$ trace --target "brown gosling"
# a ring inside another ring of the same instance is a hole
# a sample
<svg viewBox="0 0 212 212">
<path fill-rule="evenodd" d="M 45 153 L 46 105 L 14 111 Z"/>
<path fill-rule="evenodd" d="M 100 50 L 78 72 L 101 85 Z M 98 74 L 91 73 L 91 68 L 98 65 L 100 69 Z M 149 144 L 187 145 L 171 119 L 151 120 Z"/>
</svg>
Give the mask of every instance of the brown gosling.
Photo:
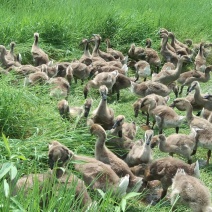
<svg viewBox="0 0 212 212">
<path fill-rule="evenodd" d="M 64 167 L 69 160 L 75 162 L 74 165 L 75 170 L 81 173 L 84 181 L 87 186 L 89 186 L 94 189 L 102 189 L 104 192 L 108 190 L 106 189 L 111 189 L 115 194 L 119 194 L 121 195 L 125 194 L 129 183 L 129 176 L 127 175 L 124 177 L 120 179 L 116 173 L 111 169 L 111 167 L 104 163 L 94 158 L 89 157 L 75 154 L 69 149 L 67 147 L 56 141 L 53 141 L 49 147 L 49 161 L 50 167 L 53 167 L 56 162 L 59 167 Z M 80 163 L 78 162 L 81 161 Z"/>
<path fill-rule="evenodd" d="M 99 49 L 100 44 L 102 39 L 100 35 L 96 34 L 93 34 L 93 39 L 90 40 L 93 41 L 94 39 L 95 45 L 92 55 L 96 55 L 103 59 L 105 61 L 114 61 L 115 59 L 111 54 L 104 52 Z"/>
<path fill-rule="evenodd" d="M 160 36 L 162 39 L 162 44 L 160 52 L 165 62 L 171 62 L 176 66 L 178 61 L 178 57 L 177 54 L 171 51 L 167 48 L 168 39 L 168 35 L 164 33 L 163 32 Z"/>
<path fill-rule="evenodd" d="M 120 90 L 128 88 L 131 86 L 131 82 L 130 78 L 129 78 L 126 76 L 122 74 L 118 74 L 117 79 L 116 77 L 116 82 L 114 84 L 112 88 L 112 94 L 116 93 L 117 95 L 117 101 L 119 101 L 120 97 Z"/>
<path fill-rule="evenodd" d="M 83 107 L 70 107 L 68 103 L 69 102 L 64 99 L 58 102 L 58 109 L 60 114 L 62 118 L 67 118 L 69 120 L 78 116 L 87 118 L 89 114 L 93 101 L 92 99 L 86 99 L 84 104 Z"/>
<path fill-rule="evenodd" d="M 37 66 L 44 64 L 47 64 L 49 62 L 49 58 L 47 54 L 40 48 L 38 44 L 39 38 L 39 33 L 34 33 L 34 42 L 31 49 L 31 53 L 36 67 Z"/>
<path fill-rule="evenodd" d="M 80 79 L 81 80 L 81 84 L 85 83 L 84 82 L 84 80 L 88 79 L 88 78 L 90 75 L 91 70 L 90 67 L 83 63 L 76 61 L 78 62 L 72 62 L 71 65 L 70 64 L 67 68 L 68 70 L 69 68 L 72 73 L 73 77 L 75 81 L 75 83 L 77 83 L 77 79 Z M 66 71 L 67 73 L 67 70 Z"/>
<path fill-rule="evenodd" d="M 90 129 L 91 134 L 95 135 L 97 138 L 96 144 L 95 147 L 95 158 L 100 161 L 106 164 L 110 165 L 111 169 L 113 169 L 116 174 L 120 177 L 122 177 L 126 175 L 129 175 L 129 189 L 133 189 L 135 192 L 139 190 L 142 184 L 142 178 L 137 177 L 133 174 L 128 166 L 123 160 L 119 158 L 113 153 L 105 146 L 106 137 L 106 133 L 104 129 L 99 125 L 97 124 L 93 124 Z"/>
<path fill-rule="evenodd" d="M 48 194 L 43 198 L 47 201 L 43 203 L 42 197 L 40 200 L 40 204 L 41 208 L 44 204 L 48 204 L 48 199 L 51 198 L 51 194 L 53 193 L 57 195 L 57 192 L 62 188 L 66 189 L 67 192 L 74 189 L 75 191 L 75 201 L 82 201 L 81 203 L 79 202 L 81 208 L 82 208 L 86 209 L 92 202 L 92 201 L 89 194 L 83 181 L 73 174 L 69 174 L 65 172 L 60 169 L 57 169 L 56 174 L 57 180 L 55 180 L 55 176 L 54 171 L 49 171 L 45 173 L 39 174 L 32 174 L 26 175 L 20 178 L 17 182 L 15 186 L 15 190 L 13 191 L 13 195 L 15 195 L 20 192 L 24 192 L 24 196 L 25 194 L 26 198 L 30 190 L 31 190 L 36 187 L 34 186 L 39 186 L 39 190 L 41 194 L 43 188 L 47 188 L 48 185 Z M 72 200 L 73 196 L 70 196 L 70 200 Z"/>
<path fill-rule="evenodd" d="M 189 89 L 189 92 L 193 91 L 191 90 L 195 90 L 194 97 L 195 101 L 199 103 L 197 104 L 203 105 L 201 106 L 208 110 L 212 111 L 212 99 L 210 99 L 210 95 L 205 95 L 201 94 L 201 90 L 200 85 L 198 81 L 194 81 L 194 83 L 193 81 Z"/>
<path fill-rule="evenodd" d="M 147 77 L 151 75 L 151 73 L 150 64 L 147 62 L 143 60 L 140 60 L 135 64 L 136 74 L 137 75 L 136 82 L 140 77 L 145 79 L 143 80 L 146 81 Z"/>
<path fill-rule="evenodd" d="M 142 60 L 146 57 L 145 56 L 144 48 L 140 47 L 136 47 L 135 44 L 131 44 L 130 48 L 128 52 L 128 56 L 132 59 L 136 61 Z"/>
<path fill-rule="evenodd" d="M 172 179 L 176 173 L 178 168 L 180 168 L 184 169 L 187 174 L 194 176 L 198 178 L 200 177 L 199 165 L 198 160 L 197 162 L 190 165 L 179 159 L 171 157 L 164 157 L 166 158 L 161 158 L 154 161 L 146 167 L 144 175 L 144 180 L 149 181 L 155 180 L 159 180 L 161 182 L 162 188 L 163 189 L 159 199 L 158 198 L 157 202 L 164 198 L 166 196 L 168 188 L 172 185 Z"/>
<path fill-rule="evenodd" d="M 27 76 L 32 73 L 41 72 L 41 70 L 42 72 L 41 67 L 37 67 L 30 65 L 22 65 L 18 67 L 14 66 L 12 66 L 8 68 L 8 71 L 12 71 L 12 70 L 17 74 L 23 76 Z"/>
<path fill-rule="evenodd" d="M 111 54 L 115 59 L 119 60 L 123 60 L 124 59 L 124 55 L 122 54 L 123 53 L 117 50 L 115 50 L 111 48 L 110 39 L 106 39 L 105 41 L 107 46 L 107 53 Z"/>
<path fill-rule="evenodd" d="M 120 158 L 125 158 L 127 154 L 134 144 L 134 142 L 132 141 L 136 135 L 136 130 L 137 132 L 136 126 L 134 122 L 130 123 L 124 122 L 125 121 L 125 117 L 122 115 L 120 115 L 116 117 L 114 121 L 114 124 L 108 135 L 107 143 L 106 143 L 109 148 Z"/>
<path fill-rule="evenodd" d="M 152 42 L 151 39 L 147 39 L 146 42 L 146 47 L 144 48 L 145 54 L 145 60 L 151 65 L 149 66 L 154 66 L 156 69 L 157 74 L 159 72 L 159 68 L 161 64 L 161 60 L 157 52 L 158 51 L 156 51 L 152 48 L 151 47 Z"/>
<path fill-rule="evenodd" d="M 204 72 L 204 71 L 206 67 L 206 59 L 203 54 L 204 44 L 205 43 L 201 42 L 199 48 L 198 54 L 196 55 L 194 64 L 195 66 L 195 70 L 199 71 Z"/>
<path fill-rule="evenodd" d="M 46 73 L 50 78 L 56 77 L 58 75 L 59 69 L 58 70 L 58 65 L 51 65 L 51 66 L 44 64 L 43 64 L 40 66 L 42 71 Z"/>
<path fill-rule="evenodd" d="M 79 62 L 86 64 L 88 67 L 92 62 L 91 55 L 89 49 L 89 42 L 91 42 L 87 40 L 89 39 L 83 39 L 81 43 L 79 44 L 84 46 L 84 52 L 80 59 L 79 58 Z"/>
<path fill-rule="evenodd" d="M 48 75 L 44 72 L 37 72 L 29 74 L 29 76 L 27 77 L 25 77 L 24 84 L 24 86 L 29 85 L 34 85 L 38 84 L 43 85 L 47 83 L 49 79 Z"/>
<path fill-rule="evenodd" d="M 178 98 L 173 101 L 173 105 L 184 105 L 182 106 L 186 107 L 186 118 L 190 128 L 195 130 L 197 134 L 196 136 L 197 140 L 197 145 L 202 147 L 208 149 L 207 158 L 207 164 L 209 164 L 209 162 L 211 155 L 212 144 L 211 140 L 212 124 L 207 120 L 200 117 L 194 116 L 192 112 L 192 107 L 190 103 L 186 100 L 182 98 Z M 196 149 L 194 149 L 193 154 L 195 154 L 196 153 Z"/>
<path fill-rule="evenodd" d="M 8 68 L 12 66 L 18 67 L 22 65 L 17 61 L 7 59 L 7 51 L 5 47 L 6 46 L 0 45 L 0 61 L 1 61 L 3 66 L 6 68 Z"/>
<path fill-rule="evenodd" d="M 193 151 L 196 146 L 196 133 L 193 129 L 192 131 L 189 135 L 181 134 L 173 134 L 169 136 L 166 139 L 165 135 L 162 134 L 157 136 L 158 148 L 159 146 L 160 151 L 169 153 L 172 157 L 174 153 L 175 154 L 180 155 L 187 159 L 189 164 L 193 163 L 192 162 L 191 155 Z"/>
<path fill-rule="evenodd" d="M 145 142 L 143 143 L 140 142 L 142 141 L 137 141 L 133 146 L 131 150 L 129 152 L 126 158 L 125 157 L 125 162 L 127 163 L 129 167 L 131 167 L 144 163 L 148 163 L 152 161 L 153 157 L 152 151 L 151 148 L 151 140 L 154 133 L 154 131 L 152 130 L 149 130 L 145 131 Z"/>
<path fill-rule="evenodd" d="M 191 61 L 190 57 L 189 57 L 186 55 L 179 57 L 177 64 L 177 66 L 175 70 L 164 70 L 160 72 L 157 74 L 153 74 L 152 77 L 152 81 L 159 82 L 164 84 L 167 85 L 173 82 L 178 79 L 181 73 L 182 69 L 183 63 Z"/>
<path fill-rule="evenodd" d="M 169 96 L 164 97 L 154 94 L 149 94 L 151 95 L 147 95 L 145 98 L 141 98 L 139 99 L 135 102 L 134 102 L 133 106 L 134 112 L 135 117 L 138 117 L 139 110 L 143 112 L 143 113 L 146 112 L 146 117 L 147 115 L 146 121 L 146 125 L 149 125 L 149 120 L 148 107 L 149 109 L 148 105 L 141 107 L 142 101 L 146 98 L 151 98 L 155 99 L 157 105 L 167 105 L 168 99 L 169 101 Z"/>
<path fill-rule="evenodd" d="M 164 128 L 175 128 L 177 134 L 179 131 L 179 127 L 183 122 L 185 120 L 185 116 L 181 116 L 176 113 L 172 108 L 168 106 L 162 105 L 157 106 L 156 102 L 154 99 L 150 98 L 146 98 L 142 101 L 141 106 L 142 107 L 146 105 L 149 105 L 148 111 L 149 115 L 153 117 L 154 119 L 153 124 L 153 128 L 155 123 L 156 123 L 159 129 L 159 134 L 162 134 Z"/>
<path fill-rule="evenodd" d="M 173 32 L 169 32 L 168 35 L 169 38 L 171 38 L 171 45 L 175 50 L 177 54 L 182 55 L 187 55 L 191 53 L 189 48 L 186 48 L 179 45 L 176 41 L 176 40 L 175 36 Z"/>
<path fill-rule="evenodd" d="M 103 72 L 96 75 L 93 80 L 90 80 L 85 86 L 83 91 L 85 99 L 87 98 L 88 93 L 91 87 L 92 88 L 98 88 L 103 85 L 104 85 L 110 90 L 111 90 L 116 81 L 117 76 L 119 75 L 118 71 L 114 70 L 116 71 L 110 72 Z"/>
<path fill-rule="evenodd" d="M 176 86 L 176 83 L 172 83 L 167 86 L 161 83 L 157 82 L 148 81 L 137 84 L 137 83 L 131 81 L 131 92 L 139 96 L 144 97 L 150 94 L 156 94 L 164 97 L 169 95 L 172 91 L 174 91 L 176 98 L 178 94 L 178 90 Z"/>
<path fill-rule="evenodd" d="M 180 168 L 181 169 L 178 169 L 173 179 L 171 197 L 171 205 L 174 206 L 176 202 L 182 204 L 191 208 L 193 212 L 212 212 L 211 199 L 211 194 L 208 188 L 198 179 L 192 176 L 186 174 L 186 173 L 184 169 Z M 178 200 L 176 199 L 179 198 Z"/>
<path fill-rule="evenodd" d="M 16 43 L 15 42 L 11 42 L 10 45 L 10 50 L 8 51 L 6 56 L 5 56 L 7 60 L 12 61 L 16 61 L 20 63 L 21 63 L 22 57 L 21 59 L 21 54 L 20 53 L 17 55 L 15 55 L 14 50 Z"/>
<path fill-rule="evenodd" d="M 60 98 L 62 97 L 67 99 L 69 95 L 70 91 L 70 85 L 66 78 L 61 77 L 57 77 L 55 78 L 50 78 L 50 80 L 48 80 L 48 84 L 50 85 L 50 95 L 51 97 Z"/>
<path fill-rule="evenodd" d="M 210 79 L 210 73 L 212 70 L 212 65 L 208 66 L 207 66 L 204 73 L 200 72 L 197 73 L 199 74 L 195 76 L 195 75 L 191 77 L 186 79 L 186 80 L 183 84 L 182 86 L 186 86 L 190 87 L 191 83 L 194 81 L 204 82 L 204 83 L 209 81 Z"/>
<path fill-rule="evenodd" d="M 108 107 L 107 102 L 108 89 L 105 85 L 101 85 L 103 86 L 100 86 L 99 90 L 101 98 L 100 102 L 97 108 L 92 112 L 92 116 L 91 118 L 94 123 L 98 123 L 99 124 L 106 130 L 110 130 L 114 124 L 114 113 L 113 109 Z"/>
</svg>

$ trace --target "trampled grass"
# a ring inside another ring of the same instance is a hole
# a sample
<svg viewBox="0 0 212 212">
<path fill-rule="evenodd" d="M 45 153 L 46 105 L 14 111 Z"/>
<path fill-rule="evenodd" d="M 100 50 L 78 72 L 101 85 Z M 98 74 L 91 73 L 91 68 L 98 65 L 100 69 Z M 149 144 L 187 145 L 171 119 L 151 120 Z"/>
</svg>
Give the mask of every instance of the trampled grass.
<svg viewBox="0 0 212 212">
<path fill-rule="evenodd" d="M 146 38 L 150 37 L 153 41 L 153 48 L 158 49 L 160 41 L 157 31 L 162 27 L 174 32 L 179 40 L 190 38 L 195 42 L 212 40 L 211 34 L 212 24 L 211 16 L 212 8 L 212 1 L 188 1 L 154 0 L 112 1 L 90 0 L 84 1 L 64 0 L 60 1 L 52 0 L 41 1 L 37 0 L 30 1 L 18 0 L 10 1 L 2 0 L 1 4 L 0 23 L 0 44 L 7 46 L 14 40 L 17 44 L 15 51 L 22 53 L 23 64 L 32 63 L 32 59 L 30 51 L 33 40 L 33 33 L 37 31 L 40 35 L 40 45 L 55 61 L 70 61 L 75 58 L 79 58 L 82 53 L 79 44 L 82 38 L 90 38 L 93 33 L 99 33 L 103 39 L 109 37 L 114 49 L 119 49 L 126 54 L 132 41 L 143 46 Z M 23 79 L 16 80 L 15 75 L 1 77 L 0 96 L 0 125 L 2 133 L 8 138 L 11 155 L 9 155 L 2 138 L 0 142 L 0 164 L 10 161 L 14 162 L 18 170 L 18 176 L 25 174 L 47 171 L 48 165 L 47 159 L 48 143 L 52 140 L 58 140 L 79 154 L 94 155 L 95 138 L 91 136 L 86 126 L 76 127 L 75 119 L 71 122 L 62 120 L 57 110 L 57 99 L 51 99 L 48 94 L 49 90 L 48 86 L 23 87 Z M 138 98 L 130 93 L 129 89 L 121 90 L 121 97 L 118 103 L 115 96 L 108 96 L 108 104 L 115 110 L 115 115 L 124 114 L 128 122 L 135 121 L 138 126 L 137 140 L 145 135 L 141 127 L 145 120 L 140 113 L 136 120 L 133 114 L 132 104 Z M 34 188 L 27 201 L 20 195 L 11 199 L 5 198 L 4 193 L 0 192 L 0 210 L 7 211 L 27 211 L 39 211 L 38 190 Z M 137 198 L 132 198 L 127 201 L 127 211 L 170 211 L 171 207 L 168 201 L 163 204 L 159 204 L 155 206 L 147 206 Z M 98 193 L 90 192 L 93 199 L 97 201 L 97 211 L 110 211 L 121 210 L 121 200 L 115 200 L 109 193 L 104 200 Z M 79 106 L 83 104 L 84 100 L 82 86 L 73 84 L 69 98 L 70 105 Z M 62 203 L 58 205 L 57 198 L 53 198 L 49 206 L 42 211 L 53 211 L 57 208 L 59 212 L 66 207 L 71 198 L 61 195 Z M 201 168 L 201 179 L 212 192 L 211 164 L 207 167 Z M 88 96 L 93 98 L 94 102 L 92 109 L 96 108 L 100 100 L 98 91 L 92 90 Z M 194 159 L 206 159 L 206 150 L 199 149 Z M 211 80 L 205 84 L 201 84 L 203 94 L 210 89 Z M 154 159 L 165 155 L 155 148 L 154 153 Z M 189 134 L 189 129 L 185 123 L 179 132 Z M 174 129 L 169 129 L 164 131 L 166 135 L 174 133 Z M 77 203 L 73 203 L 73 208 L 78 212 Z M 177 211 L 186 211 L 185 207 L 179 207 Z M 36 197 L 34 201 L 30 201 L 30 197 Z M 1 183 L 0 188 L 3 192 L 3 183 Z M 100 47 L 105 50 L 105 44 Z M 170 102 L 174 97 L 172 93 Z"/>
</svg>

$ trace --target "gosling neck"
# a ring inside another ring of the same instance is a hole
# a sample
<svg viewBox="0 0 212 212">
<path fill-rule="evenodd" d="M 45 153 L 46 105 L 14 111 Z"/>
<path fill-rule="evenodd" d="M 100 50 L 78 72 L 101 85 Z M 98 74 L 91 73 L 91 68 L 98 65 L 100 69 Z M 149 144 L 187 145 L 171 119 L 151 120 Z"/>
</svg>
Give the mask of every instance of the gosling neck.
<svg viewBox="0 0 212 212">
<path fill-rule="evenodd" d="M 177 63 L 177 67 L 176 67 L 174 75 L 178 78 L 180 77 L 178 76 L 180 76 L 183 64 L 183 60 L 180 58 Z"/>
<path fill-rule="evenodd" d="M 34 45 L 38 46 L 38 36 L 37 35 L 35 36 Z"/>
<path fill-rule="evenodd" d="M 107 114 L 107 99 L 104 99 L 103 96 L 99 104 L 98 109 L 99 110 L 100 110 L 102 114 Z"/>
<path fill-rule="evenodd" d="M 203 104 L 205 101 L 201 95 L 201 93 L 199 85 L 198 84 L 195 88 L 194 98 L 196 102 L 200 102 L 198 103 Z"/>
<path fill-rule="evenodd" d="M 92 54 L 92 56 L 97 57 L 99 56 L 98 52 L 100 43 L 100 40 L 95 39 L 95 44 Z"/>
<path fill-rule="evenodd" d="M 162 49 L 164 50 L 168 49 L 167 48 L 168 37 L 166 36 L 164 36 L 162 40 Z"/>
<path fill-rule="evenodd" d="M 193 109 L 191 104 L 188 102 L 186 104 L 186 118 L 188 123 L 190 124 L 190 123 L 194 117 L 193 112 L 192 114 L 192 109 Z"/>
<path fill-rule="evenodd" d="M 95 149 L 97 153 L 98 151 L 98 149 L 102 149 L 104 147 L 106 138 L 106 133 L 104 132 L 98 132 L 97 134 L 96 132 L 97 140 L 95 145 Z"/>
<path fill-rule="evenodd" d="M 162 152 L 166 152 L 167 148 L 166 139 L 160 139 L 159 146 L 159 148 Z"/>
<path fill-rule="evenodd" d="M 86 42 L 84 48 L 84 55 L 88 57 L 91 57 L 91 55 L 89 51 L 89 47 L 88 42 Z"/>
</svg>

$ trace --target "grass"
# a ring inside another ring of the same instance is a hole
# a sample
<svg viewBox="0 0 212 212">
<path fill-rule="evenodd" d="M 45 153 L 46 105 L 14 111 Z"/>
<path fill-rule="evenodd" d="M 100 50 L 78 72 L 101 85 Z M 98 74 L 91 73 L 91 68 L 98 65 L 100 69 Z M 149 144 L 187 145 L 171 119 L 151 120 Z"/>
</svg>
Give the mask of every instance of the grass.
<svg viewBox="0 0 212 212">
<path fill-rule="evenodd" d="M 211 1 L 188 1 L 154 0 L 150 1 L 144 0 L 122 1 L 111 1 L 91 0 L 83 1 L 65 0 L 61 1 L 51 0 L 42 1 L 38 0 L 19 0 L 9 1 L 1 0 L 0 27 L 1 32 L 0 37 L 1 43 L 8 48 L 10 42 L 14 40 L 17 44 L 15 51 L 22 53 L 23 64 L 33 63 L 30 51 L 33 40 L 33 33 L 37 31 L 40 35 L 40 45 L 49 55 L 53 59 L 57 61 L 70 61 L 75 58 L 79 58 L 82 53 L 79 44 L 82 38 L 89 38 L 94 33 L 99 33 L 103 39 L 109 37 L 114 48 L 123 51 L 125 55 L 132 42 L 143 46 L 146 38 L 150 37 L 153 41 L 153 48 L 158 49 L 160 40 L 156 32 L 162 27 L 174 32 L 180 41 L 190 37 L 195 42 L 212 40 L 210 31 L 212 27 L 211 17 L 212 7 Z M 23 79 L 18 79 L 14 74 L 1 78 L 0 97 L 0 122 L 1 132 L 8 138 L 10 153 L 5 147 L 3 136 L 0 142 L 0 165 L 9 161 L 14 163 L 18 171 L 18 176 L 30 173 L 42 172 L 48 168 L 47 161 L 48 142 L 52 140 L 58 140 L 79 154 L 94 155 L 94 148 L 95 138 L 90 135 L 89 130 L 85 127 L 76 128 L 75 121 L 70 123 L 61 119 L 57 110 L 57 99 L 51 99 L 48 94 L 49 90 L 48 86 L 23 87 Z M 115 115 L 124 114 L 128 122 L 135 121 L 139 128 L 136 139 L 143 138 L 144 132 L 140 127 L 145 121 L 141 114 L 136 120 L 133 115 L 132 103 L 138 99 L 127 89 L 122 91 L 120 101 L 117 102 L 115 96 L 110 96 L 108 100 L 109 106 L 114 109 Z M 7 199 L 3 193 L 0 194 L 0 206 L 2 211 L 39 211 L 38 190 L 35 186 L 31 192 L 30 197 L 36 196 L 35 201 L 26 200 L 22 194 Z M 126 211 L 170 211 L 171 207 L 169 202 L 150 207 L 141 202 L 139 197 L 127 199 Z M 115 200 L 108 192 L 105 198 L 101 198 L 98 192 L 90 192 L 93 199 L 97 201 L 98 210 L 105 211 L 114 210 L 118 211 L 122 209 L 122 200 Z M 71 105 L 80 106 L 84 102 L 81 84 L 72 84 L 69 99 Z M 71 199 L 63 195 L 61 190 L 62 203 L 58 205 L 57 198 L 52 198 L 51 204 L 42 211 L 53 211 L 56 207 L 60 212 Z M 211 164 L 207 167 L 201 168 L 201 178 L 212 192 Z M 94 99 L 93 109 L 97 107 L 99 100 L 99 95 L 97 91 L 92 91 L 88 94 Z M 206 150 L 199 149 L 195 159 L 206 158 Z M 207 92 L 211 81 L 205 84 L 201 84 L 202 92 Z M 166 156 L 155 148 L 154 153 L 155 158 Z M 187 125 L 183 125 L 179 132 L 189 134 Z M 168 129 L 164 131 L 166 135 L 174 133 L 174 129 Z M 4 176 L 1 180 L 0 188 L 3 192 L 4 184 Z M 186 211 L 185 207 L 180 207 L 177 211 Z M 73 203 L 73 208 L 77 207 L 77 203 Z M 105 50 L 105 43 L 100 47 Z M 210 65 L 212 60 L 207 60 Z M 171 100 L 175 97 L 171 94 Z M 79 207 L 74 210 L 80 211 Z"/>
</svg>

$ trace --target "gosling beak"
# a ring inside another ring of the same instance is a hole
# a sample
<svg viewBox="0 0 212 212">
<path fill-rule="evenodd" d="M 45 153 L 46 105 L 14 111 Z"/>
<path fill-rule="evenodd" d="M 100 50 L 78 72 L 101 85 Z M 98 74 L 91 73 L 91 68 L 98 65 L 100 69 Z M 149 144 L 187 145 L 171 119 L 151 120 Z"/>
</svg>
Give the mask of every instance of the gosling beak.
<svg viewBox="0 0 212 212">
<path fill-rule="evenodd" d="M 202 98 L 206 99 L 210 99 L 208 98 L 212 97 L 212 95 L 211 94 L 207 94 Z"/>
<path fill-rule="evenodd" d="M 89 114 L 90 110 L 90 107 L 86 106 L 85 107 L 84 117 L 87 118 Z"/>
<path fill-rule="evenodd" d="M 175 106 L 174 101 L 173 103 L 169 105 L 169 107 L 174 108 Z"/>
<path fill-rule="evenodd" d="M 112 129 L 114 129 L 121 124 L 120 123 L 119 121 L 115 121 L 114 126 L 113 124 Z"/>
<path fill-rule="evenodd" d="M 102 93 L 102 98 L 105 102 L 107 99 L 107 95 L 104 93 Z"/>
<path fill-rule="evenodd" d="M 49 158 L 48 162 L 49 164 L 50 169 L 53 169 L 54 165 L 54 161 L 53 160 Z"/>
<path fill-rule="evenodd" d="M 191 86 L 188 91 L 189 94 L 193 89 L 194 89 L 195 85 L 193 86 Z"/>
</svg>

